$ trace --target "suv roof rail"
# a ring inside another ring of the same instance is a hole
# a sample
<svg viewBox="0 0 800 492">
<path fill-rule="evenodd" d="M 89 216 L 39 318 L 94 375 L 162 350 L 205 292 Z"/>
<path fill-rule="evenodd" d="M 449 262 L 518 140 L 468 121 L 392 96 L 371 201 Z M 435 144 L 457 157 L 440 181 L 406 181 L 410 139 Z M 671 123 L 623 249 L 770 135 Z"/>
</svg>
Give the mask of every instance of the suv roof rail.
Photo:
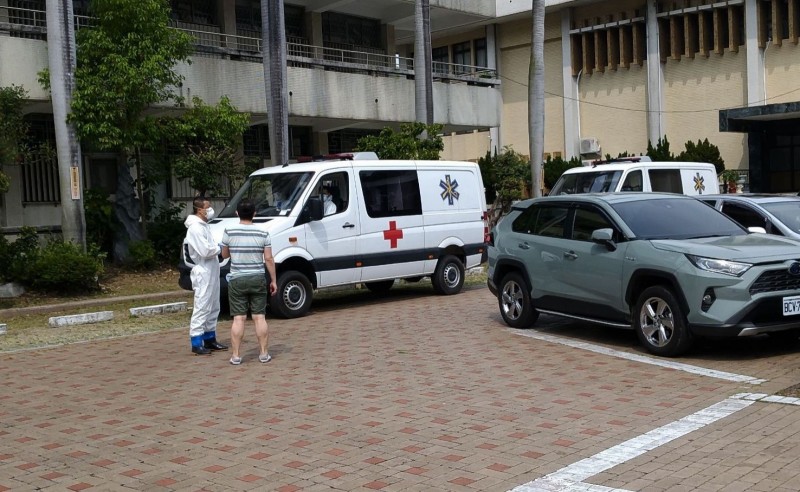
<svg viewBox="0 0 800 492">
<path fill-rule="evenodd" d="M 349 153 L 337 153 L 321 155 L 307 156 L 297 156 L 297 163 L 330 161 L 353 160 L 364 160 L 369 159 L 374 160 L 378 160 L 377 154 L 373 152 L 353 152 Z"/>
<path fill-rule="evenodd" d="M 602 160 L 598 159 L 591 162 L 592 167 L 599 165 L 615 163 L 623 163 L 628 162 L 632 163 L 645 162 L 652 162 L 649 156 L 631 156 L 627 157 L 621 157 L 613 158 L 609 160 Z"/>
</svg>

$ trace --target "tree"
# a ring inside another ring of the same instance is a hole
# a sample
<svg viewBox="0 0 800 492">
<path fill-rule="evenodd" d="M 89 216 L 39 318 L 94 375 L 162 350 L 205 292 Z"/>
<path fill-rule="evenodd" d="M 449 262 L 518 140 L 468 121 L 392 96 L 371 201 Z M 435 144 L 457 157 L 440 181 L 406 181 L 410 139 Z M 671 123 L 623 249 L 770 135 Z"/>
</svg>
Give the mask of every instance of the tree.
<svg viewBox="0 0 800 492">
<path fill-rule="evenodd" d="M 531 55 L 529 69 L 529 99 L 528 103 L 529 135 L 532 179 L 531 186 L 531 193 L 533 197 L 541 196 L 541 185 L 542 163 L 544 149 L 544 48 L 545 0 L 533 0 L 532 11 L 532 32 Z"/>
<path fill-rule="evenodd" d="M 70 118 L 81 139 L 99 150 L 119 153 L 115 213 L 120 225 L 114 248 L 114 259 L 123 260 L 127 257 L 127 244 L 132 240 L 141 240 L 145 235 L 140 226 L 140 217 L 146 217 L 146 200 L 143 196 L 140 156 L 140 151 L 152 149 L 160 142 L 159 125 L 154 124 L 154 117 L 145 113 L 154 104 L 179 100 L 173 89 L 181 84 L 183 78 L 173 70 L 177 62 L 187 62 L 192 49 L 192 39 L 190 35 L 169 27 L 170 8 L 166 0 L 94 0 L 90 5 L 97 24 L 80 30 L 77 37 L 77 54 L 76 85 Z M 137 177 L 135 183 L 130 172 L 131 165 L 136 165 Z M 139 200 L 134 193 L 134 185 L 138 187 Z"/>
<path fill-rule="evenodd" d="M 206 196 L 210 194 L 219 195 L 225 192 L 221 187 L 222 178 L 239 179 L 246 173 L 243 156 L 237 156 L 237 151 L 241 138 L 249 123 L 249 113 L 238 113 L 227 97 L 223 97 L 216 106 L 205 105 L 200 98 L 196 97 L 192 101 L 192 108 L 176 120 L 176 129 L 181 138 L 180 146 L 182 151 L 174 166 L 177 178 L 189 178 L 190 185 L 202 195 Z"/>
<path fill-rule="evenodd" d="M 401 159 L 438 160 L 440 153 L 444 148 L 441 132 L 444 127 L 440 124 L 427 125 L 417 122 L 413 123 L 404 123 L 400 125 L 400 130 L 396 132 L 390 128 L 384 128 L 378 136 L 372 135 L 366 136 L 359 139 L 355 151 L 374 151 L 380 159 Z M 420 138 L 423 133 L 427 133 L 428 138 Z"/>
<path fill-rule="evenodd" d="M 261 0 L 262 27 L 263 65 L 269 122 L 268 127 L 272 165 L 282 165 L 288 163 L 289 155 L 289 145 L 287 57 L 283 0 Z"/>
<path fill-rule="evenodd" d="M 27 93 L 22 86 L 11 85 L 10 87 L 0 87 L 0 194 L 6 193 L 10 186 L 10 179 L 2 170 L 3 165 L 15 163 L 24 150 L 24 141 L 27 134 L 28 128 L 23 116 L 23 109 Z"/>
</svg>

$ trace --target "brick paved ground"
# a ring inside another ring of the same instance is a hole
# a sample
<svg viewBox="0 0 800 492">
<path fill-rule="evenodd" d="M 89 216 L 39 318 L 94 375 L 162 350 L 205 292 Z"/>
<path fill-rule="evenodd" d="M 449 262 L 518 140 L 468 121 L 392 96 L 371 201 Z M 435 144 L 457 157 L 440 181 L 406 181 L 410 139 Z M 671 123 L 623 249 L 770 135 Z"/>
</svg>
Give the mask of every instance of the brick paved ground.
<svg viewBox="0 0 800 492">
<path fill-rule="evenodd" d="M 319 306 L 311 316 L 296 320 L 270 320 L 272 363 L 259 365 L 250 321 L 247 327 L 243 365 L 230 366 L 224 353 L 202 358 L 190 355 L 186 330 L 0 355 L 0 489 L 105 490 L 508 490 L 742 392 L 772 392 L 800 381 L 800 358 L 794 350 L 763 340 L 702 345 L 681 362 L 770 379 L 759 387 L 694 375 L 519 336 L 504 328 L 489 291 L 477 288 L 455 296 L 399 296 L 383 302 Z M 632 490 L 795 490 L 800 486 L 800 438 L 800 407 L 759 403 L 589 479 L 589 483 Z M 548 333 L 598 342 L 619 350 L 641 353 L 630 333 L 542 319 Z M 220 327 L 220 339 L 227 340 L 228 321 Z"/>
</svg>

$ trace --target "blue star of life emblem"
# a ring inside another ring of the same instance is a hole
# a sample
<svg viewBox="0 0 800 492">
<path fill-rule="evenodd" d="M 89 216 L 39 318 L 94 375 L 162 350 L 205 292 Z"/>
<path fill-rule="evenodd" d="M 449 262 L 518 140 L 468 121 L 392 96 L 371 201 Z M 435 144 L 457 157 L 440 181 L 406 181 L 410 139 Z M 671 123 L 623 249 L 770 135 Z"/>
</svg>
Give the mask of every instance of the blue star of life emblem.
<svg viewBox="0 0 800 492">
<path fill-rule="evenodd" d="M 699 171 L 694 178 L 693 176 L 694 185 L 694 189 L 699 193 L 697 194 L 702 194 L 705 189 L 704 178 L 700 175 Z"/>
<path fill-rule="evenodd" d="M 440 180 L 439 186 L 444 190 L 440 195 L 443 200 L 447 199 L 449 205 L 454 205 L 454 199 L 459 199 L 459 192 L 456 190 L 458 186 L 457 180 L 451 180 L 450 175 L 446 175 L 444 180 Z"/>
</svg>

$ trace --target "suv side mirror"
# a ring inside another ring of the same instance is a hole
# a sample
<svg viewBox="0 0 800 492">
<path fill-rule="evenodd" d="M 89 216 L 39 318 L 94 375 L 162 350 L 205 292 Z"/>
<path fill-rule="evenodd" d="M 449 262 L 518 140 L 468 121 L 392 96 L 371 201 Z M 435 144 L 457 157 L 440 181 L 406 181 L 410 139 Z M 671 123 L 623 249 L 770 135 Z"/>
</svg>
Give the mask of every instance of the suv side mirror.
<svg viewBox="0 0 800 492">
<path fill-rule="evenodd" d="M 592 231 L 591 240 L 595 243 L 605 245 L 608 250 L 612 251 L 616 250 L 616 244 L 613 240 L 613 230 L 610 228 L 604 228 Z"/>
</svg>

